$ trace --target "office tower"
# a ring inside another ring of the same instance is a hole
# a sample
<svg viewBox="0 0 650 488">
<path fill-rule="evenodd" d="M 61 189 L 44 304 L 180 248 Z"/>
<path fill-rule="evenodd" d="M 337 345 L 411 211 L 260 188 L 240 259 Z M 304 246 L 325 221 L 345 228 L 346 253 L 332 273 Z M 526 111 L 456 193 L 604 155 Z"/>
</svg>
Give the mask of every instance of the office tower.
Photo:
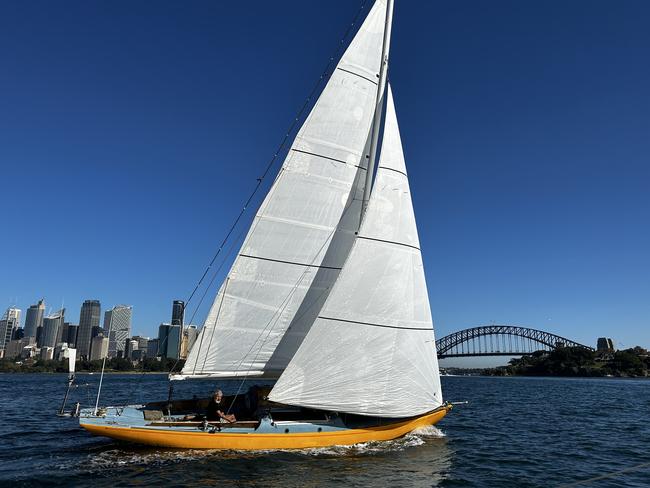
<svg viewBox="0 0 650 488">
<path fill-rule="evenodd" d="M 130 338 L 131 334 L 131 329 L 132 307 L 125 305 L 118 305 L 105 312 L 104 321 L 104 333 L 109 339 L 109 357 L 117 357 L 120 352 L 124 352 L 126 339 Z M 122 357 L 127 357 L 126 355 L 122 354 Z"/>
<path fill-rule="evenodd" d="M 99 300 L 85 300 L 81 308 L 78 333 L 76 347 L 77 345 L 77 352 L 80 357 L 88 358 L 90 354 L 93 327 L 99 327 L 101 307 Z"/>
<path fill-rule="evenodd" d="M 146 352 L 147 357 L 154 358 L 158 356 L 159 342 L 160 341 L 156 338 L 157 339 L 152 339 L 148 340 L 147 345 L 147 354 Z"/>
<path fill-rule="evenodd" d="M 132 360 L 133 358 L 133 353 L 138 350 L 138 341 L 133 339 L 127 338 L 124 342 L 123 356 L 125 359 Z"/>
<path fill-rule="evenodd" d="M 15 340 L 19 340 L 24 338 L 25 337 L 24 332 L 24 328 L 19 328 L 21 327 L 14 329 L 14 333 L 12 339 Z"/>
<path fill-rule="evenodd" d="M 7 344 L 5 352 L 5 358 L 12 359 L 21 357 L 24 348 L 30 346 L 36 346 L 34 337 L 29 337 L 16 340 L 12 340 Z"/>
<path fill-rule="evenodd" d="M 138 336 L 133 336 L 132 339 L 137 341 L 138 343 L 138 350 L 144 350 L 146 351 L 148 347 L 149 338 L 148 337 Z"/>
<path fill-rule="evenodd" d="M 61 331 L 63 326 L 65 309 L 62 309 L 57 312 L 44 318 L 43 321 L 43 328 L 41 336 L 41 347 L 50 347 L 54 348 L 59 341 L 60 343 Z"/>
<path fill-rule="evenodd" d="M 90 357 L 89 355 L 91 361 L 96 360 L 103 359 L 108 356 L 109 338 L 104 336 L 100 334 L 100 335 L 92 338 L 91 344 Z"/>
<path fill-rule="evenodd" d="M 37 329 L 38 327 L 42 327 L 45 310 L 45 306 L 44 299 L 40 299 L 37 304 L 33 304 L 27 309 L 25 317 L 25 322 L 24 326 L 25 332 L 24 337 L 36 337 Z"/>
<path fill-rule="evenodd" d="M 184 317 L 185 305 L 184 301 L 176 300 L 173 303 L 172 314 L 172 318 L 171 325 L 177 325 L 182 326 L 184 323 Z"/>
<path fill-rule="evenodd" d="M 8 308 L 0 321 L 0 350 L 4 351 L 6 344 L 12 339 L 15 329 L 19 327 L 20 321 L 21 310 L 17 308 L 11 307 Z"/>
<path fill-rule="evenodd" d="M 78 325 L 69 323 L 66 322 L 67 328 L 67 336 L 63 342 L 67 342 L 70 348 L 75 348 L 76 346 L 77 337 L 78 329 Z"/>
<path fill-rule="evenodd" d="M 198 328 L 194 325 L 188 325 L 183 332 L 183 337 L 181 345 L 181 359 L 186 359 L 190 351 L 198 336 Z"/>
<path fill-rule="evenodd" d="M 162 323 L 159 327 L 158 342 L 158 355 L 166 358 L 179 359 L 180 343 L 181 338 L 180 336 L 181 326 Z"/>
</svg>

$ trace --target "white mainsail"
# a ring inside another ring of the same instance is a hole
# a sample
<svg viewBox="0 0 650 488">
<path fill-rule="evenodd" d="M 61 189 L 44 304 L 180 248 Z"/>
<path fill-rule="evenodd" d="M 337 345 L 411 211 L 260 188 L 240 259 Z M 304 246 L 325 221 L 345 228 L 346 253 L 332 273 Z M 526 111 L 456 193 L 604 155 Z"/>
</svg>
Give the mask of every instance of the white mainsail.
<svg viewBox="0 0 650 488">
<path fill-rule="evenodd" d="M 178 379 L 189 377 L 233 377 L 250 375 L 277 378 L 285 368 L 314 321 L 350 251 L 358 224 L 367 163 L 366 150 L 376 103 L 377 85 L 387 0 L 378 0 L 341 59 L 318 100 L 299 132 L 272 187 L 258 211 L 238 256 L 216 297 L 199 336 Z"/>
<path fill-rule="evenodd" d="M 319 316 L 269 396 L 272 401 L 306 407 L 380 417 L 411 417 L 430 411 L 442 405 L 442 398 L 432 321 L 417 231 L 392 95 L 389 87 L 385 126 L 380 160 L 367 211 L 349 257 Z"/>
</svg>

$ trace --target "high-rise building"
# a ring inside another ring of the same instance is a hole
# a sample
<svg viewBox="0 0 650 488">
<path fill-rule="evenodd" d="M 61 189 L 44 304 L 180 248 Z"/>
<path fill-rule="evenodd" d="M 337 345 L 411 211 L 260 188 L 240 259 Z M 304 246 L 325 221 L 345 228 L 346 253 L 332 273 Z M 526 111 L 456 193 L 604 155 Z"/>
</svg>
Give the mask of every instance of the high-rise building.
<svg viewBox="0 0 650 488">
<path fill-rule="evenodd" d="M 57 312 L 44 318 L 43 321 L 43 330 L 41 336 L 41 347 L 50 347 L 54 348 L 58 342 L 61 342 L 61 329 L 63 328 L 65 309 L 62 309 Z"/>
<path fill-rule="evenodd" d="M 119 352 L 124 352 L 125 346 L 125 342 L 131 335 L 131 329 L 132 307 L 125 305 L 118 305 L 105 312 L 104 321 L 104 333 L 109 339 L 109 357 L 117 357 Z M 128 356 L 122 354 L 123 358 Z"/>
<path fill-rule="evenodd" d="M 198 336 L 198 328 L 194 325 L 189 325 L 184 329 L 183 333 L 183 337 L 181 345 L 181 359 L 186 359 L 188 355 Z"/>
<path fill-rule="evenodd" d="M 147 354 L 146 352 L 147 357 L 151 358 L 155 358 L 158 354 L 159 345 L 159 341 L 156 337 L 156 339 L 152 339 L 148 340 L 147 345 Z"/>
<path fill-rule="evenodd" d="M 138 350 L 147 350 L 148 346 L 149 339 L 148 337 L 138 336 L 133 336 L 132 339 L 137 341 L 138 343 Z"/>
<path fill-rule="evenodd" d="M 162 323 L 159 327 L 158 341 L 158 351 L 157 355 L 162 357 L 175 359 L 179 359 L 181 337 L 180 336 L 181 326 Z"/>
<path fill-rule="evenodd" d="M 184 319 L 185 305 L 184 301 L 178 300 L 173 301 L 172 316 L 171 325 L 177 325 L 181 326 L 184 325 Z"/>
<path fill-rule="evenodd" d="M 109 339 L 100 334 L 92 339 L 91 344 L 90 359 L 91 361 L 96 360 L 103 359 L 108 356 Z"/>
<path fill-rule="evenodd" d="M 70 348 L 75 348 L 76 346 L 78 330 L 79 326 L 76 324 L 67 323 L 67 336 L 63 342 L 67 342 Z"/>
<path fill-rule="evenodd" d="M 132 360 L 133 358 L 133 352 L 138 350 L 138 342 L 139 341 L 128 338 L 127 340 L 126 338 L 124 345 L 123 356 L 125 359 Z"/>
<path fill-rule="evenodd" d="M 37 303 L 30 306 L 26 311 L 24 329 L 25 327 L 25 337 L 36 337 L 37 329 L 38 327 L 42 327 L 45 310 L 45 306 L 44 299 L 40 299 Z"/>
<path fill-rule="evenodd" d="M 85 300 L 81 308 L 78 333 L 76 347 L 77 345 L 77 352 L 79 356 L 88 358 L 90 353 L 93 327 L 99 327 L 101 307 L 99 300 Z"/>
<path fill-rule="evenodd" d="M 0 321 L 0 350 L 4 351 L 7 343 L 12 340 L 14 330 L 20 326 L 20 320 L 21 310 L 14 307 L 8 308 Z"/>
</svg>

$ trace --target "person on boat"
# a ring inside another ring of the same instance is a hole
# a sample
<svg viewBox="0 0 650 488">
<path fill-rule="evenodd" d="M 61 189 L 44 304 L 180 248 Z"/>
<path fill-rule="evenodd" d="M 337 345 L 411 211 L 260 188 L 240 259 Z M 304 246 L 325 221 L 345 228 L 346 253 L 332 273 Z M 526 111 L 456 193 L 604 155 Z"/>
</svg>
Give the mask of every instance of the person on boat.
<svg viewBox="0 0 650 488">
<path fill-rule="evenodd" d="M 234 414 L 225 414 L 222 410 L 223 407 L 221 403 L 223 398 L 223 394 L 221 390 L 217 389 L 214 393 L 207 407 L 206 414 L 206 420 L 211 421 L 215 421 L 224 420 L 231 423 L 236 421 L 236 418 Z"/>
</svg>

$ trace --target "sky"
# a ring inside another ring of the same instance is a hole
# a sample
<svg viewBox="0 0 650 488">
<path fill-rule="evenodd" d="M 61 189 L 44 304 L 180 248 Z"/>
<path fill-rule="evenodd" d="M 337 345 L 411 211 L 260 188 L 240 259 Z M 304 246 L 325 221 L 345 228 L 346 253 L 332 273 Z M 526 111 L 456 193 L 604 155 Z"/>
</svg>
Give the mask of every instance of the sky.
<svg viewBox="0 0 650 488">
<path fill-rule="evenodd" d="M 170 319 L 172 300 L 188 297 L 362 3 L 354 0 L 260 2 L 82 0 L 0 2 L 0 173 L 2 180 L 0 260 L 0 309 L 14 304 L 24 310 L 42 296 L 53 310 L 65 305 L 67 319 L 76 324 L 83 299 L 100 299 L 103 310 L 118 304 L 133 305 L 133 333 L 154 336 L 160 323 Z M 437 337 L 465 328 L 493 323 L 520 325 L 546 330 L 592 346 L 600 335 L 612 337 L 617 347 L 650 346 L 650 62 L 649 2 L 641 0 L 608 1 L 592 0 L 559 1 L 469 0 L 415 2 L 396 0 L 390 74 L 410 178 Z M 222 271 L 193 320 L 200 324 Z"/>
</svg>

